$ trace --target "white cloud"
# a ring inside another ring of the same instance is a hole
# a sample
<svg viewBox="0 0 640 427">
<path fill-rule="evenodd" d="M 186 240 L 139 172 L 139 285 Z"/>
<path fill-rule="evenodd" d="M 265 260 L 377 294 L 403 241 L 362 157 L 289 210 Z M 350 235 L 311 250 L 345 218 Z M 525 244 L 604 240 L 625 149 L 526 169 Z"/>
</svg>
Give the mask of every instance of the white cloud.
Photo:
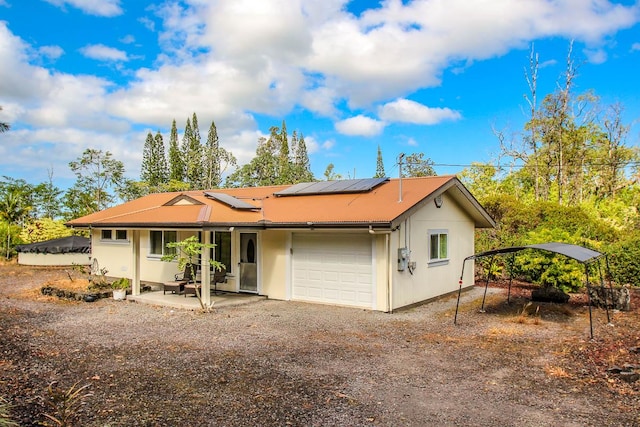
<svg viewBox="0 0 640 427">
<path fill-rule="evenodd" d="M 316 139 L 312 136 L 305 136 L 305 144 L 307 151 L 308 154 L 313 154 L 319 151 L 320 147 L 320 145 Z"/>
<path fill-rule="evenodd" d="M 379 135 L 384 129 L 385 125 L 383 122 L 361 115 L 359 115 L 354 117 L 337 122 L 335 125 L 336 130 L 341 134 L 353 136 L 367 136 L 369 137 Z"/>
<path fill-rule="evenodd" d="M 232 151 L 238 162 L 238 165 L 248 164 L 255 155 L 255 151 L 258 139 L 262 137 L 269 137 L 258 131 L 242 131 L 238 133 L 225 136 L 226 135 L 220 135 L 220 141 L 222 146 L 226 149 Z"/>
<path fill-rule="evenodd" d="M 602 49 L 584 49 L 583 51 L 588 61 L 593 64 L 600 64 L 604 63 L 607 59 L 607 53 Z"/>
<path fill-rule="evenodd" d="M 120 42 L 124 44 L 130 44 L 135 43 L 135 36 L 131 35 L 133 34 L 129 34 L 119 39 Z"/>
<path fill-rule="evenodd" d="M 38 51 L 41 55 L 53 60 L 57 59 L 64 54 L 64 50 L 61 47 L 57 46 L 43 46 L 38 49 Z"/>
<path fill-rule="evenodd" d="M 160 54 L 147 68 L 134 70 L 135 78 L 115 89 L 113 83 L 102 78 L 61 73 L 34 64 L 33 53 L 53 59 L 65 53 L 52 45 L 36 49 L 9 31 L 5 23 L 0 22 L 0 91 L 6 112 L 24 130 L 4 134 L 5 139 L 30 145 L 21 153 L 44 155 L 49 149 L 65 165 L 84 149 L 97 144 L 138 159 L 144 140 L 138 137 L 139 128 L 166 128 L 173 119 L 184 120 L 196 110 L 203 131 L 215 119 L 222 142 L 243 164 L 252 158 L 259 135 L 254 114 L 280 117 L 301 106 L 316 115 L 334 118 L 340 111 L 361 106 L 379 112 L 380 120 L 361 115 L 337 122 L 334 128 L 344 135 L 374 136 L 383 133 L 386 121 L 428 124 L 460 119 L 460 113 L 446 108 L 432 108 L 402 98 L 421 88 L 439 86 L 443 71 L 457 65 L 462 73 L 479 60 L 500 56 L 514 48 L 526 47 L 532 40 L 551 37 L 572 38 L 594 52 L 601 46 L 601 40 L 640 20 L 640 5 L 626 7 L 603 0 L 530 0 L 526 1 L 494 0 L 471 6 L 467 0 L 415 0 L 411 2 L 388 0 L 358 17 L 346 12 L 347 0 L 312 2 L 301 0 L 220 0 L 215 2 L 192 0 L 181 2 L 165 2 L 137 21 L 158 34 Z M 90 15 L 113 16 L 123 13 L 119 0 L 46 0 L 58 7 L 75 7 Z M 83 55 L 102 61 L 125 61 L 132 58 L 127 52 L 100 44 L 83 47 Z M 328 135 L 322 139 L 306 138 L 309 152 L 332 149 L 337 142 Z M 29 168 L 26 159 L 8 149 L 3 160 Z M 134 43 L 133 29 L 131 34 L 119 39 L 122 44 Z M 640 50 L 640 43 L 633 44 L 632 50 Z M 378 106 L 390 98 L 397 101 Z M 38 133 L 30 127 L 47 130 Z"/>
<path fill-rule="evenodd" d="M 365 12 L 360 19 L 346 13 L 337 14 L 330 20 L 319 23 L 312 28 L 313 50 L 307 61 L 307 66 L 333 78 L 334 89 L 348 99 L 351 106 L 368 105 L 382 99 L 388 99 L 421 88 L 439 85 L 442 70 L 462 60 L 470 62 L 501 56 L 511 49 L 526 47 L 529 41 L 542 38 L 559 36 L 593 44 L 623 28 L 629 28 L 639 20 L 640 6 L 625 6 L 600 0 L 578 1 L 566 0 L 562 1 L 532 0 L 525 2 L 498 0 L 483 2 L 481 8 L 464 0 L 435 1 L 431 0 L 418 0 L 411 2 L 388 1 L 382 3 L 382 7 Z"/>
<path fill-rule="evenodd" d="M 106 46 L 102 44 L 97 44 L 93 45 L 88 45 L 80 49 L 80 52 L 86 57 L 102 61 L 127 61 L 128 59 L 126 52 L 118 49 Z"/>
<path fill-rule="evenodd" d="M 539 69 L 543 69 L 549 67 L 554 66 L 557 64 L 557 60 L 553 59 L 552 59 L 541 62 L 539 65 Z"/>
<path fill-rule="evenodd" d="M 396 99 L 398 100 L 385 104 L 379 108 L 379 117 L 386 122 L 402 122 L 426 125 L 433 125 L 448 120 L 458 120 L 462 117 L 459 112 L 446 108 L 432 108 L 408 99 Z"/>
<path fill-rule="evenodd" d="M 307 90 L 301 94 L 300 104 L 311 111 L 318 114 L 331 117 L 337 115 L 337 110 L 334 105 L 334 100 L 339 97 L 334 90 L 326 87 L 319 87 L 321 88 Z"/>
<path fill-rule="evenodd" d="M 312 154 L 318 153 L 322 150 L 326 151 L 330 151 L 335 145 L 335 140 L 331 139 L 326 140 L 323 142 L 318 141 L 314 136 L 304 136 L 307 153 Z"/>
<path fill-rule="evenodd" d="M 335 145 L 335 140 L 331 139 L 327 140 L 320 146 L 325 150 L 331 150 Z"/>
<path fill-rule="evenodd" d="M 139 22 L 146 28 L 151 32 L 155 32 L 155 22 L 145 16 L 146 17 L 142 17 L 138 18 L 138 22 Z"/>
<path fill-rule="evenodd" d="M 82 10 L 85 14 L 109 17 L 120 15 L 124 12 L 123 11 L 120 6 L 120 0 L 44 0 L 49 3 L 60 8 L 64 8 L 67 4 L 73 7 Z"/>
</svg>

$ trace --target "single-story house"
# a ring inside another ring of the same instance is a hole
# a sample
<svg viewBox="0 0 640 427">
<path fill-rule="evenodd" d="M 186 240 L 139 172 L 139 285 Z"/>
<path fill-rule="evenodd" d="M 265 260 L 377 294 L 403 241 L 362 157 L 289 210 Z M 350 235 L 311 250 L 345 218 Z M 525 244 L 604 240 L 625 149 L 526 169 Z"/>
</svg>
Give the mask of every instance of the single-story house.
<svg viewBox="0 0 640 427">
<path fill-rule="evenodd" d="M 227 266 L 227 281 L 217 287 L 229 291 L 253 293 L 275 299 L 313 302 L 357 307 L 388 312 L 458 290 L 459 268 L 466 257 L 474 253 L 474 231 L 495 226 L 493 219 L 455 176 L 394 179 L 383 178 L 358 179 L 248 188 L 232 188 L 151 194 L 117 206 L 70 221 L 67 226 L 91 229 L 92 255 L 109 276 L 129 277 L 132 281 L 132 294 L 140 294 L 140 281 L 161 283 L 173 278 L 177 272 L 177 262 L 161 261 L 167 250 L 166 244 L 197 235 L 202 243 L 215 243 L 215 248 L 202 254 L 201 265 L 208 266 L 211 257 Z M 201 272 L 204 302 L 209 303 L 210 268 L 204 267 Z M 463 278 L 463 287 L 473 286 L 473 268 L 469 268 Z"/>
<path fill-rule="evenodd" d="M 80 236 L 69 236 L 55 239 L 16 246 L 18 254 L 18 263 L 22 265 L 43 266 L 68 266 L 76 264 L 81 265 L 89 265 L 91 261 L 91 242 L 89 238 Z"/>
</svg>

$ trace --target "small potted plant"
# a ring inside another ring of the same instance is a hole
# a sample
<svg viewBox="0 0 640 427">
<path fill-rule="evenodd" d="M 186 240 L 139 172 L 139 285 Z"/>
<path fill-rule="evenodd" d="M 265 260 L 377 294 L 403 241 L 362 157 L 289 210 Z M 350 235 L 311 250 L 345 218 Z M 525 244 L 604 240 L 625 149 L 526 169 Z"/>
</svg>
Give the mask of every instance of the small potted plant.
<svg viewBox="0 0 640 427">
<path fill-rule="evenodd" d="M 113 300 L 124 300 L 126 297 L 126 292 L 129 287 L 129 278 L 120 278 L 111 283 L 111 287 L 113 290 Z"/>
</svg>

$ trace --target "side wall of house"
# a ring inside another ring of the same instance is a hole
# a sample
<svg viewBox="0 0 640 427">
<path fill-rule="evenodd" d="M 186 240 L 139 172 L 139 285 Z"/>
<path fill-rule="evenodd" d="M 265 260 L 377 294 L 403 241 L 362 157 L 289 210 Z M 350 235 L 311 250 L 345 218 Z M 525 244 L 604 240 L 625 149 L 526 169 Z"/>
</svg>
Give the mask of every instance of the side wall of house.
<svg viewBox="0 0 640 427">
<path fill-rule="evenodd" d="M 279 230 L 269 230 L 261 232 L 261 238 L 260 243 L 262 248 L 261 253 L 259 276 L 262 286 L 259 290 L 260 294 L 266 295 L 270 298 L 283 300 L 287 299 L 287 295 L 286 291 L 287 287 L 290 258 L 287 248 L 290 244 L 291 232 Z"/>
<path fill-rule="evenodd" d="M 390 255 L 391 233 L 381 233 L 373 236 L 374 275 L 375 279 L 375 292 L 376 298 L 374 310 L 388 312 L 389 311 L 390 295 L 390 276 L 391 271 L 389 269 L 396 258 Z"/>
<path fill-rule="evenodd" d="M 132 231 L 128 230 L 128 240 L 118 241 L 101 241 L 101 231 L 94 229 L 91 234 L 92 244 L 92 258 L 98 260 L 99 268 L 107 271 L 106 275 L 110 277 L 121 277 L 132 278 L 134 262 L 133 255 L 133 244 L 131 239 Z M 140 230 L 140 280 L 147 282 L 155 282 L 160 283 L 174 279 L 175 274 L 179 273 L 177 261 L 162 261 L 159 257 L 150 255 L 150 245 L 149 230 Z M 178 239 L 182 240 L 197 233 L 197 231 L 178 231 Z"/>
<path fill-rule="evenodd" d="M 140 277 L 142 281 L 161 283 L 175 279 L 176 274 L 184 273 L 178 269 L 178 260 L 168 261 L 162 261 L 160 256 L 150 256 L 150 230 L 140 230 Z M 179 241 L 183 240 L 199 233 L 196 231 L 178 231 L 177 236 Z"/>
<path fill-rule="evenodd" d="M 394 309 L 420 302 L 457 290 L 460 273 L 464 258 L 474 253 L 474 241 L 475 225 L 471 218 L 453 199 L 444 193 L 442 206 L 438 209 L 433 202 L 428 204 L 402 223 L 399 229 L 392 234 L 392 263 L 397 263 L 399 248 L 407 248 L 410 252 L 410 260 L 417 265 L 411 273 L 407 267 L 404 271 L 398 271 L 397 264 L 393 266 L 392 279 L 393 284 L 392 297 L 392 305 Z M 443 233 L 447 235 L 448 247 L 448 259 L 436 262 L 430 261 L 429 251 L 430 233 Z M 473 282 L 473 267 L 469 264 L 465 270 L 463 287 L 471 286 Z"/>
<path fill-rule="evenodd" d="M 92 229 L 91 233 L 92 247 L 92 259 L 97 261 L 98 266 L 102 271 L 106 271 L 106 276 L 113 277 L 122 277 L 131 278 L 133 273 L 133 267 L 132 244 L 131 239 L 118 241 L 103 241 L 101 238 L 101 230 L 97 229 Z"/>
</svg>

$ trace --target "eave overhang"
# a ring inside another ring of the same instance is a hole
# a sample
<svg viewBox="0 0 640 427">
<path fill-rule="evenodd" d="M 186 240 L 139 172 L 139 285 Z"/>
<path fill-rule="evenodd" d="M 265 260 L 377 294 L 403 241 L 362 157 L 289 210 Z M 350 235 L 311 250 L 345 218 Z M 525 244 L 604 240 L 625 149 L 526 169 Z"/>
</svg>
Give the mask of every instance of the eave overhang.
<svg viewBox="0 0 640 427">
<path fill-rule="evenodd" d="M 239 228 L 280 229 L 359 229 L 392 230 L 392 223 L 387 221 L 367 221 L 345 222 L 317 222 L 291 223 L 262 221 L 260 222 L 215 222 L 181 223 L 171 222 L 154 224 L 150 223 L 109 223 L 103 224 L 99 223 L 89 224 L 74 224 L 71 228 L 106 229 L 120 228 L 125 229 L 202 229 L 226 228 L 235 227 Z"/>
</svg>

